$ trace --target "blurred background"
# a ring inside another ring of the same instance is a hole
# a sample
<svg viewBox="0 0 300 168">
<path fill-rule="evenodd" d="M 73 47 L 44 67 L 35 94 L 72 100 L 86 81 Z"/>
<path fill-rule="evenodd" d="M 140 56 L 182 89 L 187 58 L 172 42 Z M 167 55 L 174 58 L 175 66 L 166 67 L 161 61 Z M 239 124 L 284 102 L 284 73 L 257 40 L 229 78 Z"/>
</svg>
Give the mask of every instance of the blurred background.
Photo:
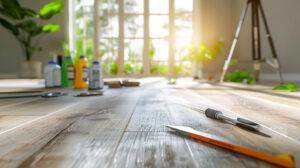
<svg viewBox="0 0 300 168">
<path fill-rule="evenodd" d="M 64 11 L 45 22 L 50 23 L 56 23 L 61 27 L 58 31 L 44 35 L 35 44 L 43 50 L 34 52 L 30 61 L 40 61 L 44 65 L 58 55 L 71 55 L 75 60 L 81 55 L 85 55 L 90 61 L 97 60 L 101 61 L 106 76 L 180 76 L 205 77 L 210 74 L 218 77 L 221 73 L 223 64 L 232 43 L 238 22 L 246 0 L 64 0 Z M 262 0 L 262 2 L 280 60 L 282 65 L 282 71 L 286 80 L 300 80 L 300 69 L 299 65 L 300 59 L 300 32 L 300 22 L 298 8 L 300 4 L 300 0 Z M 16 38 L 4 27 L 0 25 L 0 58 L 0 78 L 20 78 L 20 63 L 26 60 L 24 51 Z M 252 61 L 251 36 L 251 16 L 248 12 L 246 18 L 236 50 L 233 57 L 234 61 L 229 70 L 245 69 L 251 72 L 253 68 Z M 22 7 L 29 8 L 37 12 L 46 4 L 53 2 L 52 0 L 23 0 L 19 2 Z M 266 64 L 262 64 L 261 77 L 265 79 L 278 79 L 276 71 Z M 262 57 L 271 57 L 271 52 L 266 39 L 262 38 Z M 261 23 L 261 35 L 264 37 L 265 31 Z M 199 49 L 201 53 L 197 58 L 193 57 Z"/>
</svg>

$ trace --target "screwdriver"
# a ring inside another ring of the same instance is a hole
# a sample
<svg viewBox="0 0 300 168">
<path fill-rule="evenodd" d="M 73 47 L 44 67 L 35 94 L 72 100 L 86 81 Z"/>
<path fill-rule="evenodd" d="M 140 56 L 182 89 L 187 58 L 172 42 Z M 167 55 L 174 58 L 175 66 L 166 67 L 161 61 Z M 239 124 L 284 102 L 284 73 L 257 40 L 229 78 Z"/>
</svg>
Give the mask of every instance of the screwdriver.
<svg viewBox="0 0 300 168">
<path fill-rule="evenodd" d="M 252 121 L 246 119 L 240 118 L 236 118 L 236 119 L 228 117 L 229 116 L 222 115 L 224 114 L 220 111 L 209 108 L 208 108 L 205 110 L 202 109 L 198 107 L 191 105 L 183 103 L 178 103 L 185 106 L 193 110 L 200 112 L 205 113 L 206 116 L 213 119 L 221 120 L 229 122 L 241 128 L 246 129 L 252 131 L 259 132 L 259 124 L 256 123 Z"/>
<path fill-rule="evenodd" d="M 246 130 L 254 131 L 258 132 L 259 130 L 259 124 L 256 123 L 252 121 L 246 119 L 240 118 L 236 118 L 238 119 L 231 118 L 222 114 L 222 112 L 212 109 L 209 108 L 205 110 L 205 114 L 207 117 L 215 119 L 220 120 L 228 121 L 241 128 L 248 129 Z"/>
</svg>

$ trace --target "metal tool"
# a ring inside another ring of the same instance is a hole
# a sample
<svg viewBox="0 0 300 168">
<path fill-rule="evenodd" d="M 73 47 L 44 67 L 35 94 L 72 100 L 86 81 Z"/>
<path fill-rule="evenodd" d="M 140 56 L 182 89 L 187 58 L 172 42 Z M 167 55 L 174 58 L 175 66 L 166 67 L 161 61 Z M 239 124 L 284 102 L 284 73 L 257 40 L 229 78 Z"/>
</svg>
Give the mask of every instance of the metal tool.
<svg viewBox="0 0 300 168">
<path fill-rule="evenodd" d="M 254 131 L 259 131 L 259 124 L 256 123 L 252 121 L 246 119 L 240 118 L 235 119 L 233 118 L 228 117 L 222 114 L 222 112 L 212 109 L 209 108 L 205 110 L 205 114 L 207 117 L 215 119 L 228 121 L 239 127 L 249 130 Z"/>
<path fill-rule="evenodd" d="M 39 96 L 47 98 L 50 97 L 57 97 L 67 95 L 67 93 L 63 92 L 48 92 L 46 93 L 34 93 L 30 94 L 32 93 L 26 94 L 18 94 L 10 95 L 0 96 L 0 99 L 15 98 L 19 98 L 34 97 L 41 97 Z"/>
<path fill-rule="evenodd" d="M 273 154 L 248 147 L 243 146 L 228 142 L 225 140 L 223 140 L 219 137 L 214 136 L 203 132 L 197 131 L 192 128 L 184 126 L 180 126 L 164 125 L 167 127 L 174 130 L 179 132 L 180 133 L 195 139 L 199 140 L 218 146 L 224 148 L 252 157 L 283 167 L 290 167 L 290 168 L 294 167 L 294 161 L 292 156 L 288 154 Z"/>
<path fill-rule="evenodd" d="M 220 111 L 215 110 L 210 108 L 208 108 L 204 110 L 198 107 L 188 104 L 182 103 L 178 103 L 196 111 L 204 113 L 207 117 L 219 120 L 223 120 L 231 123 L 241 128 L 246 129 L 252 131 L 260 132 L 259 131 L 260 125 L 252 121 L 246 119 L 240 118 L 236 118 L 236 119 L 228 117 L 229 116 L 222 115 L 224 114 Z"/>
</svg>

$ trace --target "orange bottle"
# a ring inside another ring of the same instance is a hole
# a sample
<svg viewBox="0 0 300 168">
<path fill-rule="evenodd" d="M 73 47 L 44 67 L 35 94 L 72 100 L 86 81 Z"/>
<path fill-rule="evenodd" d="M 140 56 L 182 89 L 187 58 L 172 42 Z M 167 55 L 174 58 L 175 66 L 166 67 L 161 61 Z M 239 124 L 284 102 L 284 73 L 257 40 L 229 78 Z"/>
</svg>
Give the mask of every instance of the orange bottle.
<svg viewBox="0 0 300 168">
<path fill-rule="evenodd" d="M 75 78 L 74 87 L 78 89 L 81 88 L 87 88 L 88 86 L 88 62 L 85 56 L 80 56 L 79 60 L 76 62 L 74 66 L 75 66 Z"/>
</svg>

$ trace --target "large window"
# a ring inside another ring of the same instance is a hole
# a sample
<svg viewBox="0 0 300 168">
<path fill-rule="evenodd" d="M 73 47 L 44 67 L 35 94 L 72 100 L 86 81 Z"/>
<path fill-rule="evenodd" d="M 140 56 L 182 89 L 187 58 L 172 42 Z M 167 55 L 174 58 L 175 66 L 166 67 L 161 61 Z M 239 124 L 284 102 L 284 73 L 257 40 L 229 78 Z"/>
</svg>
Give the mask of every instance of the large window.
<svg viewBox="0 0 300 168">
<path fill-rule="evenodd" d="M 76 19 L 72 21 L 75 28 L 73 32 L 75 33 L 73 34 L 68 35 L 76 38 L 71 42 L 76 50 L 75 57 L 79 58 L 79 55 L 84 55 L 88 57 L 91 61 L 94 57 L 94 49 L 93 51 L 94 46 L 93 42 L 94 32 L 94 24 L 93 20 L 94 2 L 93 0 L 76 0 L 72 3 L 75 3 L 74 14 L 74 15 Z"/>
<path fill-rule="evenodd" d="M 108 74 L 118 74 L 137 75 L 142 74 L 159 75 L 176 74 L 187 75 L 191 73 L 191 63 L 184 59 L 184 55 L 181 51 L 184 46 L 194 39 L 195 31 L 193 28 L 195 11 L 193 10 L 196 0 L 69 0 L 70 14 L 71 21 L 70 34 L 70 43 L 79 53 L 87 56 L 90 61 L 97 59 L 101 61 L 104 68 L 104 72 Z"/>
</svg>

